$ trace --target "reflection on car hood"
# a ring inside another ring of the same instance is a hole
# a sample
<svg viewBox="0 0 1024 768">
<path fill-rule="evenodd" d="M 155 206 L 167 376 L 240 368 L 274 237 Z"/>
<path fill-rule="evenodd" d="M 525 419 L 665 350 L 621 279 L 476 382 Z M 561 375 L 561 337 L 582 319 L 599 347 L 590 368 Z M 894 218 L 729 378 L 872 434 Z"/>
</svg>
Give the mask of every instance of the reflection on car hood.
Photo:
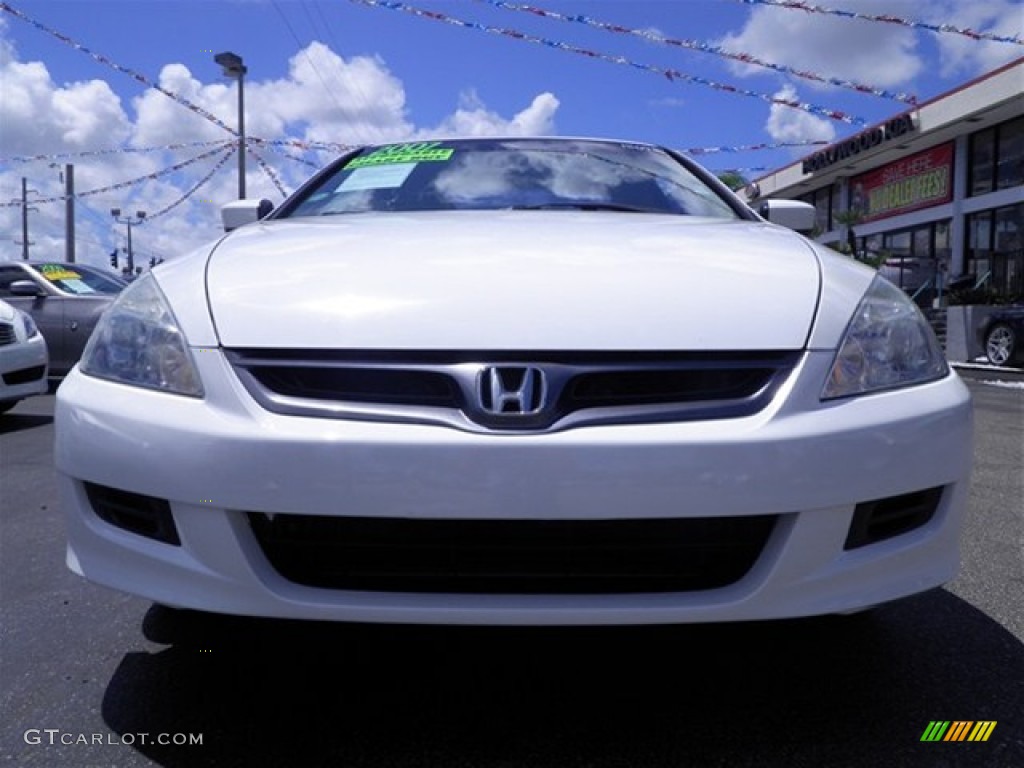
<svg viewBox="0 0 1024 768">
<path fill-rule="evenodd" d="M 758 222 L 703 219 L 682 216 L 587 212 L 460 211 L 354 215 L 274 221 L 243 228 L 224 239 L 211 256 L 207 274 L 210 306 L 221 344 L 230 347 L 372 348 L 509 350 L 604 349 L 640 350 L 793 349 L 805 345 L 819 296 L 819 267 L 812 250 L 794 233 Z"/>
</svg>

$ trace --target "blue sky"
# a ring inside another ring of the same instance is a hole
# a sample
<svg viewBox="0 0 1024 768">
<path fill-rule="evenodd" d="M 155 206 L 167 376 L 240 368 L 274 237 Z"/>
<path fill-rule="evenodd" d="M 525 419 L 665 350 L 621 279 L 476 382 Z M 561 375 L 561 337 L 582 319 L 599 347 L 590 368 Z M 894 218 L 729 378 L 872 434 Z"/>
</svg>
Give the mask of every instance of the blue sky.
<svg viewBox="0 0 1024 768">
<path fill-rule="evenodd" d="M 231 139 L 223 129 L 169 97 L 96 60 L 97 55 L 142 75 L 231 126 L 236 124 L 235 90 L 212 59 L 215 52 L 232 50 L 246 62 L 247 134 L 260 138 L 353 144 L 462 133 L 529 133 L 600 136 L 656 142 L 684 150 L 840 139 L 864 127 L 828 116 L 839 112 L 871 125 L 910 107 L 881 93 L 909 93 L 924 101 L 1024 54 L 1022 45 L 929 31 L 924 24 L 946 24 L 1005 37 L 1024 36 L 1024 5 L 1018 0 L 821 0 L 820 5 L 865 16 L 886 14 L 912 23 L 908 26 L 733 0 L 534 0 L 549 16 L 504 8 L 495 0 L 407 0 L 404 11 L 347 0 L 10 0 L 9 5 L 30 20 L 0 11 L 0 205 L 20 196 L 20 177 L 27 177 L 37 203 L 30 216 L 33 257 L 62 257 L 63 203 L 46 201 L 62 193 L 56 163 L 75 162 L 78 201 L 78 259 L 103 265 L 125 234 L 109 217 L 110 207 L 161 213 L 133 233 L 139 255 L 170 258 L 218 235 L 218 206 L 236 195 L 236 163 L 213 145 L 168 148 Z M 278 201 L 332 152 L 264 147 L 259 150 L 274 178 L 249 159 L 249 193 Z M 697 158 L 714 171 L 737 168 L 752 178 L 810 152 L 810 147 L 706 153 Z M 0 225 L 14 236 L 0 239 L 0 259 L 20 257 L 20 208 L 0 206 Z M 659 37 L 690 41 L 774 64 L 776 69 L 743 65 L 731 58 L 655 41 Z M 548 41 L 544 45 L 466 26 L 494 27 Z M 868 87 L 874 94 L 819 82 L 795 73 Z M 689 81 L 690 77 L 750 92 L 743 96 Z M 569 51 L 569 47 L 623 59 L 620 65 Z M 52 29 L 96 54 L 91 56 L 40 28 Z M 207 152 L 214 153 L 169 174 L 161 171 Z M 648 36 L 597 29 L 597 24 L 613 24 Z M 771 103 L 771 99 L 805 102 L 806 111 Z M 447 20 L 428 19 L 407 9 L 440 12 Z M 553 14 L 588 17 L 592 23 L 554 19 Z"/>
</svg>

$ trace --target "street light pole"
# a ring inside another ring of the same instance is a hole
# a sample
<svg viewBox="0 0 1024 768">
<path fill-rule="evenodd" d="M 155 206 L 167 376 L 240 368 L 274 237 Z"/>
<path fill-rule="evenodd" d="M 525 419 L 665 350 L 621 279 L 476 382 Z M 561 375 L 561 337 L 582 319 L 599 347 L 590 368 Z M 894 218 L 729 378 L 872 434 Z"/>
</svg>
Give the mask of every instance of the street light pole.
<svg viewBox="0 0 1024 768">
<path fill-rule="evenodd" d="M 111 208 L 111 214 L 117 222 L 126 224 L 127 228 L 127 272 L 129 276 L 134 276 L 134 262 L 132 240 L 132 226 L 140 224 L 146 219 L 146 211 L 136 211 L 136 221 L 129 216 L 121 217 L 121 209 L 117 208 Z"/>
<path fill-rule="evenodd" d="M 241 57 L 233 52 L 222 52 L 215 55 L 214 59 L 216 63 L 220 65 L 225 76 L 238 80 L 238 132 L 239 136 L 238 157 L 238 199 L 245 199 L 245 171 L 246 139 L 244 119 L 244 76 L 248 72 Z"/>
</svg>

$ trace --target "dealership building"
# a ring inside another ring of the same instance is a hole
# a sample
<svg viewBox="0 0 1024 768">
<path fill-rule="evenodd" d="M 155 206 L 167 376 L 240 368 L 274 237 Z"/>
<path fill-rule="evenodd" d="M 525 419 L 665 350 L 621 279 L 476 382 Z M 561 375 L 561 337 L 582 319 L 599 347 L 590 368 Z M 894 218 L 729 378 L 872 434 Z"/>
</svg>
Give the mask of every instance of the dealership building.
<svg viewBox="0 0 1024 768">
<path fill-rule="evenodd" d="M 745 192 L 755 210 L 758 200 L 769 198 L 797 199 L 813 204 L 817 211 L 816 240 L 846 250 L 855 246 L 859 255 L 885 260 L 881 271 L 924 304 L 932 304 L 953 281 L 1004 299 L 1024 296 L 1024 57 L 754 181 Z"/>
</svg>

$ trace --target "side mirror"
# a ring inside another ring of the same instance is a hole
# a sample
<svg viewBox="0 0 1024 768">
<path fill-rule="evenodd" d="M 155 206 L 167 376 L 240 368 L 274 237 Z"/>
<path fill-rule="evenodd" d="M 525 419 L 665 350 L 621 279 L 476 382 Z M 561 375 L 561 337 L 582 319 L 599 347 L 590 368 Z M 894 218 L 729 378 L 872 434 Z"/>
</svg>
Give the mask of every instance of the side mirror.
<svg viewBox="0 0 1024 768">
<path fill-rule="evenodd" d="M 14 281 L 8 285 L 8 289 L 13 296 L 32 297 L 45 296 L 46 292 L 31 280 L 25 279 Z"/>
<path fill-rule="evenodd" d="M 757 211 L 761 216 L 770 222 L 805 234 L 811 232 L 815 228 L 816 210 L 811 204 L 801 201 L 781 199 L 767 199 L 760 204 Z"/>
<path fill-rule="evenodd" d="M 230 232 L 242 226 L 261 220 L 272 212 L 274 208 L 273 203 L 266 199 L 255 200 L 251 199 L 243 199 L 224 205 L 221 209 L 222 221 L 225 232 Z"/>
</svg>

